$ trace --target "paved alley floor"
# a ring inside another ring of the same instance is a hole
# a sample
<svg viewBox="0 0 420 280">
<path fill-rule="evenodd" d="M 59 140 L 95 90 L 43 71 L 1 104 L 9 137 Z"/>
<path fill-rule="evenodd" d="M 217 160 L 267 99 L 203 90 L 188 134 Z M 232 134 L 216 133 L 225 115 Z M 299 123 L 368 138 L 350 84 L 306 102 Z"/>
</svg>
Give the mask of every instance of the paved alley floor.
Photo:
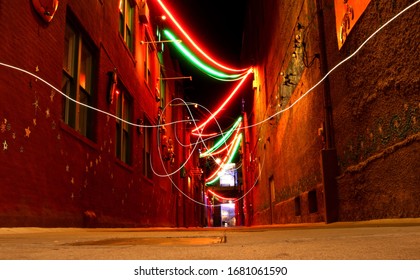
<svg viewBox="0 0 420 280">
<path fill-rule="evenodd" d="M 281 225 L 250 227 L 222 228 L 101 228 L 94 229 L 78 228 L 0 228 L 0 259 L 5 260 L 226 260 L 376 260 L 420 260 L 420 219 L 398 219 L 396 220 L 380 220 L 361 222 L 345 222 L 325 224 Z"/>
</svg>

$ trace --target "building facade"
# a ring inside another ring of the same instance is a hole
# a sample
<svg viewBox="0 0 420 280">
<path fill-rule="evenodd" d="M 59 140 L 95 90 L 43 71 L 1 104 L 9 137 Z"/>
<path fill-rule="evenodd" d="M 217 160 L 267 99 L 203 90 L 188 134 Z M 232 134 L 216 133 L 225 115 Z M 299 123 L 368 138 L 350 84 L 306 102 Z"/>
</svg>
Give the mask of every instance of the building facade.
<svg viewBox="0 0 420 280">
<path fill-rule="evenodd" d="M 1 124 L 0 181 L 0 226 L 183 226 L 196 225 L 200 221 L 186 214 L 193 212 L 195 206 L 182 196 L 180 190 L 191 196 L 189 165 L 183 148 L 176 144 L 175 137 L 183 143 L 189 139 L 186 124 L 181 122 L 174 124 L 173 120 L 182 120 L 185 116 L 183 106 L 171 106 L 172 100 L 183 95 L 182 83 L 172 78 L 178 75 L 180 67 L 160 41 L 161 17 L 153 1 L 123 0 L 6 1 L 0 0 L 0 26 L 2 43 L 0 47 L 0 120 Z M 184 174 L 167 175 L 181 168 Z"/>
<path fill-rule="evenodd" d="M 322 0 L 282 1 L 277 0 L 259 1 L 249 0 L 242 55 L 244 62 L 255 64 L 253 90 L 249 92 L 247 103 L 253 104 L 247 111 L 249 125 L 244 168 L 246 191 L 250 192 L 244 203 L 244 212 L 249 224 L 351 221 L 384 218 L 420 217 L 420 193 L 419 114 L 420 110 L 418 48 L 420 25 L 417 17 L 420 7 L 413 1 L 346 1 Z M 401 12 L 390 24 L 386 23 Z"/>
</svg>

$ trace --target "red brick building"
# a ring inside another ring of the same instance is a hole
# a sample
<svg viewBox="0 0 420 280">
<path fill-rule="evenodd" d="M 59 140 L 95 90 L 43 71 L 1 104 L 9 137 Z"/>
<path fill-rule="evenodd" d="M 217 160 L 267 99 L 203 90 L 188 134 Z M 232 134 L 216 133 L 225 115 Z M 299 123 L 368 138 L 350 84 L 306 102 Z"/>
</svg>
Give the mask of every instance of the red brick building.
<svg viewBox="0 0 420 280">
<path fill-rule="evenodd" d="M 417 1 L 346 1 L 322 0 L 283 1 L 277 0 L 257 1 L 249 0 L 243 47 L 243 61 L 255 64 L 253 88 L 247 101 L 253 105 L 248 111 L 249 136 L 246 142 L 246 190 L 251 190 L 251 195 L 245 198 L 245 215 L 249 223 L 256 224 L 343 221 L 420 216 L 420 171 L 419 114 L 420 110 L 419 79 L 419 39 L 420 28 L 418 16 L 420 5 L 414 5 L 382 29 L 359 50 L 360 46 L 377 30 L 393 17 Z M 314 87 L 334 67 L 350 56 L 321 83 Z"/>
<path fill-rule="evenodd" d="M 139 0 L 112 0 L 8 1 L 0 0 L 1 31 L 0 58 L 0 141 L 0 226 L 191 226 L 200 224 L 199 218 L 192 215 L 196 206 L 178 191 L 192 197 L 197 196 L 191 185 L 190 163 L 184 166 L 188 153 L 175 142 L 175 135 L 183 143 L 189 140 L 186 123 L 173 124 L 172 120 L 181 120 L 186 116 L 183 107 L 170 105 L 174 98 L 182 97 L 182 83 L 172 77 L 180 76 L 178 66 L 163 43 L 158 43 L 161 24 L 158 11 L 153 2 L 149 3 Z M 169 177 L 165 175 L 182 168 L 183 172 L 178 172 Z"/>
</svg>

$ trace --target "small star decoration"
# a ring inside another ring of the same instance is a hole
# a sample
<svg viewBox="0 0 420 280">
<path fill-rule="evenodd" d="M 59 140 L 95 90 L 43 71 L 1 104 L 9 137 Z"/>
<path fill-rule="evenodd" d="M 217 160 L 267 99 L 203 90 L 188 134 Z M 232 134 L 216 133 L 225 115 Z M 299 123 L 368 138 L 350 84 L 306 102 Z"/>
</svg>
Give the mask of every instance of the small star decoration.
<svg viewBox="0 0 420 280">
<path fill-rule="evenodd" d="M 29 138 L 31 132 L 29 127 L 25 128 L 25 137 Z"/>
</svg>

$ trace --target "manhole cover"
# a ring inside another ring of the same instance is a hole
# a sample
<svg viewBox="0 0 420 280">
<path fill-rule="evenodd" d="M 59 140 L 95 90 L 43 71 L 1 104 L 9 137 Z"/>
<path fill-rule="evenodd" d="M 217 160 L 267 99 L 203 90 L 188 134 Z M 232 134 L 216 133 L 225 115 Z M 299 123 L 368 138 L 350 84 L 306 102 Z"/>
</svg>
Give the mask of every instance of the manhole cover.
<svg viewBox="0 0 420 280">
<path fill-rule="evenodd" d="M 226 243 L 226 236 L 218 236 L 216 237 L 159 237 L 153 238 L 149 237 L 143 238 L 118 238 L 98 240 L 78 242 L 67 244 L 73 246 L 114 246 L 137 245 L 208 245 L 222 243 Z"/>
</svg>

